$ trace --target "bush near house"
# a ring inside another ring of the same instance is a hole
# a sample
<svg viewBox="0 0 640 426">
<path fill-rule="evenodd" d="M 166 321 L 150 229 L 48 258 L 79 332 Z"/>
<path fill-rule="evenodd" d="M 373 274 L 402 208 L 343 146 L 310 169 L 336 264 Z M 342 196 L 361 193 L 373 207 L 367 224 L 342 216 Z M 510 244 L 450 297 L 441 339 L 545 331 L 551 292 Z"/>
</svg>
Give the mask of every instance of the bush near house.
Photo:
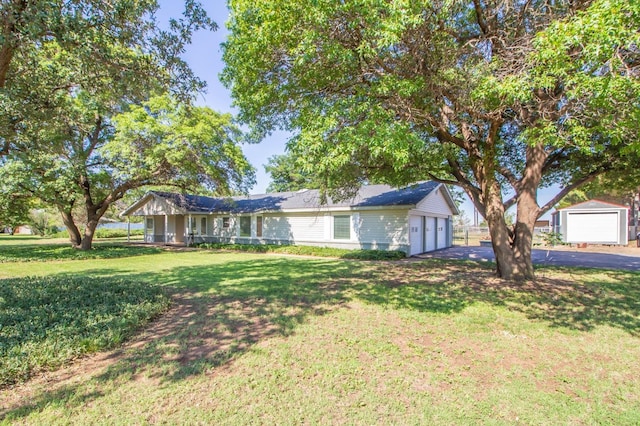
<svg viewBox="0 0 640 426">
<path fill-rule="evenodd" d="M 101 239 L 116 238 L 120 238 L 127 237 L 127 229 L 114 229 L 98 228 L 95 233 L 94 238 Z M 47 235 L 47 237 L 54 238 L 69 238 L 68 230 L 64 230 L 59 232 L 52 234 Z M 131 236 L 140 236 L 144 235 L 144 230 L 137 229 L 129 231 Z"/>
<path fill-rule="evenodd" d="M 406 253 L 396 250 L 392 251 L 378 250 L 355 250 L 321 247 L 290 245 L 281 245 L 265 244 L 261 245 L 247 244 L 205 243 L 199 243 L 195 245 L 200 248 L 219 250 L 227 250 L 257 253 L 272 253 L 302 255 L 325 257 L 334 257 L 344 259 L 375 260 L 398 260 L 406 257 Z"/>
</svg>

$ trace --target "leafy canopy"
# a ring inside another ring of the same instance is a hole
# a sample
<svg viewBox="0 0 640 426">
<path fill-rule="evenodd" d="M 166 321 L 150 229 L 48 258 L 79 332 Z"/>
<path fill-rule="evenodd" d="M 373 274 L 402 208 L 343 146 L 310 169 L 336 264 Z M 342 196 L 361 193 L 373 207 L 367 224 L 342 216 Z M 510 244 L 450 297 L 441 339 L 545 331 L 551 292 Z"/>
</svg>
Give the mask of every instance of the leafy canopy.
<svg viewBox="0 0 640 426">
<path fill-rule="evenodd" d="M 230 37 L 225 45 L 223 78 L 241 111 L 241 118 L 260 136 L 280 127 L 297 133 L 289 147 L 305 166 L 303 171 L 318 174 L 328 187 L 352 189 L 368 179 L 401 185 L 428 178 L 462 187 L 488 222 L 501 276 L 534 276 L 530 256 L 534 221 L 567 193 L 603 173 L 622 170 L 638 161 L 637 129 L 640 92 L 638 81 L 640 2 L 616 0 L 585 1 L 503 0 L 495 2 L 453 0 L 392 1 L 358 0 L 341 2 L 309 0 L 236 0 L 231 2 Z M 537 189 L 557 182 L 564 186 L 549 203 L 538 204 Z M 515 205 L 517 218 L 512 225 L 505 222 L 505 211 Z"/>
</svg>

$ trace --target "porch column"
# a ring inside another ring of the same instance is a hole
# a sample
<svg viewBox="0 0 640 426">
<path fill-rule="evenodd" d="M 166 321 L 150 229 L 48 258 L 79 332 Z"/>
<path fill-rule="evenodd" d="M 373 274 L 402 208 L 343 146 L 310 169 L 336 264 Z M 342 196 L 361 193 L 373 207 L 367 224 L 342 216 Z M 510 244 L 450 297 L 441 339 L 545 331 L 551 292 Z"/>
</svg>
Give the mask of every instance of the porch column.
<svg viewBox="0 0 640 426">
<path fill-rule="evenodd" d="M 130 216 L 127 216 L 128 221 L 127 222 L 127 242 L 130 243 Z"/>
<path fill-rule="evenodd" d="M 190 213 L 188 216 L 187 223 L 187 227 L 184 228 L 187 229 L 187 234 L 186 238 L 187 244 L 185 245 L 189 246 L 194 243 L 193 238 L 194 233 L 192 227 L 192 216 Z"/>
<path fill-rule="evenodd" d="M 144 232 L 143 231 L 144 238 L 144 242 L 146 243 L 148 242 L 147 231 L 147 217 L 145 214 L 143 217 L 144 228 L 143 226 Z"/>
<path fill-rule="evenodd" d="M 164 218 L 164 243 L 167 244 L 168 242 L 167 229 L 168 231 L 168 215 L 165 215 Z"/>
</svg>

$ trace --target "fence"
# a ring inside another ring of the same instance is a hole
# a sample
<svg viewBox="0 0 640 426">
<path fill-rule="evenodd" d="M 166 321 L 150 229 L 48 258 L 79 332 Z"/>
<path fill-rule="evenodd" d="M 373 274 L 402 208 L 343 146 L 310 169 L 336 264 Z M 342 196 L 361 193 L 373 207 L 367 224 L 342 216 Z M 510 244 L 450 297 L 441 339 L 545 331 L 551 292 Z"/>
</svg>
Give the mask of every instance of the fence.
<svg viewBox="0 0 640 426">
<path fill-rule="evenodd" d="M 453 240 L 454 245 L 475 246 L 479 246 L 481 240 L 490 240 L 489 231 L 488 227 L 482 227 L 466 226 L 464 227 L 454 227 Z M 534 228 L 533 246 L 544 244 L 543 234 L 551 232 L 551 227 L 541 227 L 537 228 Z"/>
</svg>

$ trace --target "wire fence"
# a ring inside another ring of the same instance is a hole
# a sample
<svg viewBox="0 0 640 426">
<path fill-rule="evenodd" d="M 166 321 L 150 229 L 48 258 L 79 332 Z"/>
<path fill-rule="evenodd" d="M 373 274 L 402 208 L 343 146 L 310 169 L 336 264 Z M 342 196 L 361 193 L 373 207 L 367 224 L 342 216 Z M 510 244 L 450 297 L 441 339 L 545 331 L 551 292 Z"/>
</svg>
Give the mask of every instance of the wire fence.
<svg viewBox="0 0 640 426">
<path fill-rule="evenodd" d="M 454 227 L 453 240 L 454 245 L 472 246 L 489 245 L 490 237 L 488 227 L 463 226 L 465 227 Z M 545 234 L 552 232 L 552 227 L 536 227 L 534 230 L 533 246 L 539 246 L 545 244 Z"/>
<path fill-rule="evenodd" d="M 488 227 L 458 226 L 453 229 L 453 245 L 470 246 L 490 245 L 490 237 Z M 553 227 L 536 227 L 534 229 L 533 246 L 544 246 L 549 240 L 546 234 L 553 232 Z M 635 241 L 640 231 L 640 226 L 628 226 L 628 241 Z"/>
</svg>

